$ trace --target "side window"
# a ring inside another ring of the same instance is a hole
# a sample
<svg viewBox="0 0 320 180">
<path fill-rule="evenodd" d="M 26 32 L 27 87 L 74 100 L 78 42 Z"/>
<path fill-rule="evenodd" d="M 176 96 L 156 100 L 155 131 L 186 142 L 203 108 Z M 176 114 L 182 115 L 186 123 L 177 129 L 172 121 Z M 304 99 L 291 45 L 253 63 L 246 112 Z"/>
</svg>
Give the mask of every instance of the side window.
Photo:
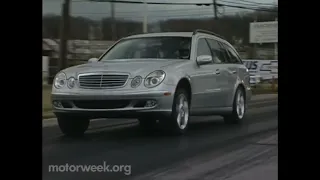
<svg viewBox="0 0 320 180">
<path fill-rule="evenodd" d="M 236 52 L 231 48 L 227 45 L 225 45 L 227 51 L 228 51 L 230 58 L 230 62 L 233 63 L 241 63 L 241 61 Z"/>
<path fill-rule="evenodd" d="M 213 55 L 213 62 L 216 63 L 226 63 L 227 61 L 227 60 L 224 54 L 225 53 L 223 48 L 220 46 L 219 42 L 213 39 L 207 39 L 209 45 L 212 53 Z"/>
<path fill-rule="evenodd" d="M 212 55 L 209 47 L 208 44 L 204 38 L 202 38 L 198 40 L 197 52 L 197 56 L 206 55 L 210 55 L 210 56 Z"/>
<path fill-rule="evenodd" d="M 221 48 L 221 49 L 226 61 L 224 62 L 229 63 L 230 63 L 230 60 L 231 58 L 225 46 L 224 47 L 224 43 L 223 45 L 220 41 L 219 44 Z"/>
</svg>

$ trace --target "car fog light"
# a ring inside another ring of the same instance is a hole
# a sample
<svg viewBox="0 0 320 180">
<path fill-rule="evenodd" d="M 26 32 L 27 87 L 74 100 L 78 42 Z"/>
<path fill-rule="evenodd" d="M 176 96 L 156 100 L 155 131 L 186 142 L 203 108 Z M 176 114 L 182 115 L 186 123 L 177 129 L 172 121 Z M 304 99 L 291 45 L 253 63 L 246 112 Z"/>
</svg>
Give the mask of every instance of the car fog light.
<svg viewBox="0 0 320 180">
<path fill-rule="evenodd" d="M 150 100 L 146 101 L 145 107 L 153 107 L 158 103 L 154 100 Z"/>
<path fill-rule="evenodd" d="M 62 108 L 63 107 L 60 101 L 53 101 L 53 106 L 55 107 Z"/>
</svg>

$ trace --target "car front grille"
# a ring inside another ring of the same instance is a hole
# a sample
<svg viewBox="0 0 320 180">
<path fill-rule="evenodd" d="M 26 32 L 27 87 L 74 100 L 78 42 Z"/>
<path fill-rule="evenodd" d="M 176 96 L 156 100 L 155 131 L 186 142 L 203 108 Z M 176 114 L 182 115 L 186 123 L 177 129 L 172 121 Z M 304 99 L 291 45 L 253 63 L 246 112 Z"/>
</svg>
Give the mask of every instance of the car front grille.
<svg viewBox="0 0 320 180">
<path fill-rule="evenodd" d="M 116 88 L 123 87 L 126 83 L 128 79 L 129 76 L 126 74 L 80 74 L 79 77 L 79 84 L 80 88 L 90 88 L 94 89 L 105 88 Z"/>
</svg>

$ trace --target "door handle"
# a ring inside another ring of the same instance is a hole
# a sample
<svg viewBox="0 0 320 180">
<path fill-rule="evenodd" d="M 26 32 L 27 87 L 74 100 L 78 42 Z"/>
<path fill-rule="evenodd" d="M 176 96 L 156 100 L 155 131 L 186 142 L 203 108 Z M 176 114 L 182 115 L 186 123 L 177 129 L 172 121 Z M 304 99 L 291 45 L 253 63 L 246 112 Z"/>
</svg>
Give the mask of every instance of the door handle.
<svg viewBox="0 0 320 180">
<path fill-rule="evenodd" d="M 216 69 L 215 74 L 220 74 L 220 70 L 218 69 Z"/>
<path fill-rule="evenodd" d="M 230 70 L 231 74 L 236 74 L 238 72 L 236 71 L 231 71 Z"/>
</svg>

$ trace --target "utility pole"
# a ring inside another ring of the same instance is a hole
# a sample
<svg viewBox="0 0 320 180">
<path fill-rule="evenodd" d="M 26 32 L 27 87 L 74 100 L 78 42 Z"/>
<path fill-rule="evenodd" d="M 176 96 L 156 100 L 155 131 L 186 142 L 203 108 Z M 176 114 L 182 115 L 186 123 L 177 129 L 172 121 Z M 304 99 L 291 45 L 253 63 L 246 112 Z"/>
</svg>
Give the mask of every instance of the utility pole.
<svg viewBox="0 0 320 180">
<path fill-rule="evenodd" d="M 70 0 L 64 0 L 64 1 L 62 5 L 62 14 L 61 25 L 60 34 L 59 59 L 58 65 L 59 67 L 59 71 L 63 69 L 67 68 L 68 63 L 67 65 L 68 45 L 68 41 L 70 21 L 69 15 L 70 9 Z"/>
<path fill-rule="evenodd" d="M 143 0 L 144 6 L 144 12 L 143 27 L 143 33 L 147 33 L 148 31 L 148 17 L 147 19 L 148 13 L 147 15 L 148 11 L 148 6 L 146 2 L 146 0 Z"/>
<path fill-rule="evenodd" d="M 99 23 L 100 29 L 100 40 L 103 40 L 104 36 L 103 27 L 103 17 L 100 21 L 100 25 Z"/>
<path fill-rule="evenodd" d="M 274 57 L 276 61 L 278 58 L 278 44 L 277 41 L 274 45 Z M 275 18 L 275 21 L 278 21 L 278 18 Z"/>
<path fill-rule="evenodd" d="M 111 21 L 112 27 L 112 40 L 116 40 L 117 39 L 116 32 L 117 34 L 116 30 L 115 13 L 115 6 L 113 2 L 109 2 L 111 3 L 111 19 L 112 23 Z"/>
<path fill-rule="evenodd" d="M 257 57 L 257 44 L 255 43 L 253 44 L 253 48 L 254 54 L 253 52 L 254 56 L 253 58 L 256 59 Z M 256 16 L 254 22 L 257 22 L 258 20 L 258 16 Z"/>
<path fill-rule="evenodd" d="M 213 0 L 213 6 L 214 14 L 216 21 L 218 19 L 217 12 L 217 7 L 216 0 Z"/>
</svg>

